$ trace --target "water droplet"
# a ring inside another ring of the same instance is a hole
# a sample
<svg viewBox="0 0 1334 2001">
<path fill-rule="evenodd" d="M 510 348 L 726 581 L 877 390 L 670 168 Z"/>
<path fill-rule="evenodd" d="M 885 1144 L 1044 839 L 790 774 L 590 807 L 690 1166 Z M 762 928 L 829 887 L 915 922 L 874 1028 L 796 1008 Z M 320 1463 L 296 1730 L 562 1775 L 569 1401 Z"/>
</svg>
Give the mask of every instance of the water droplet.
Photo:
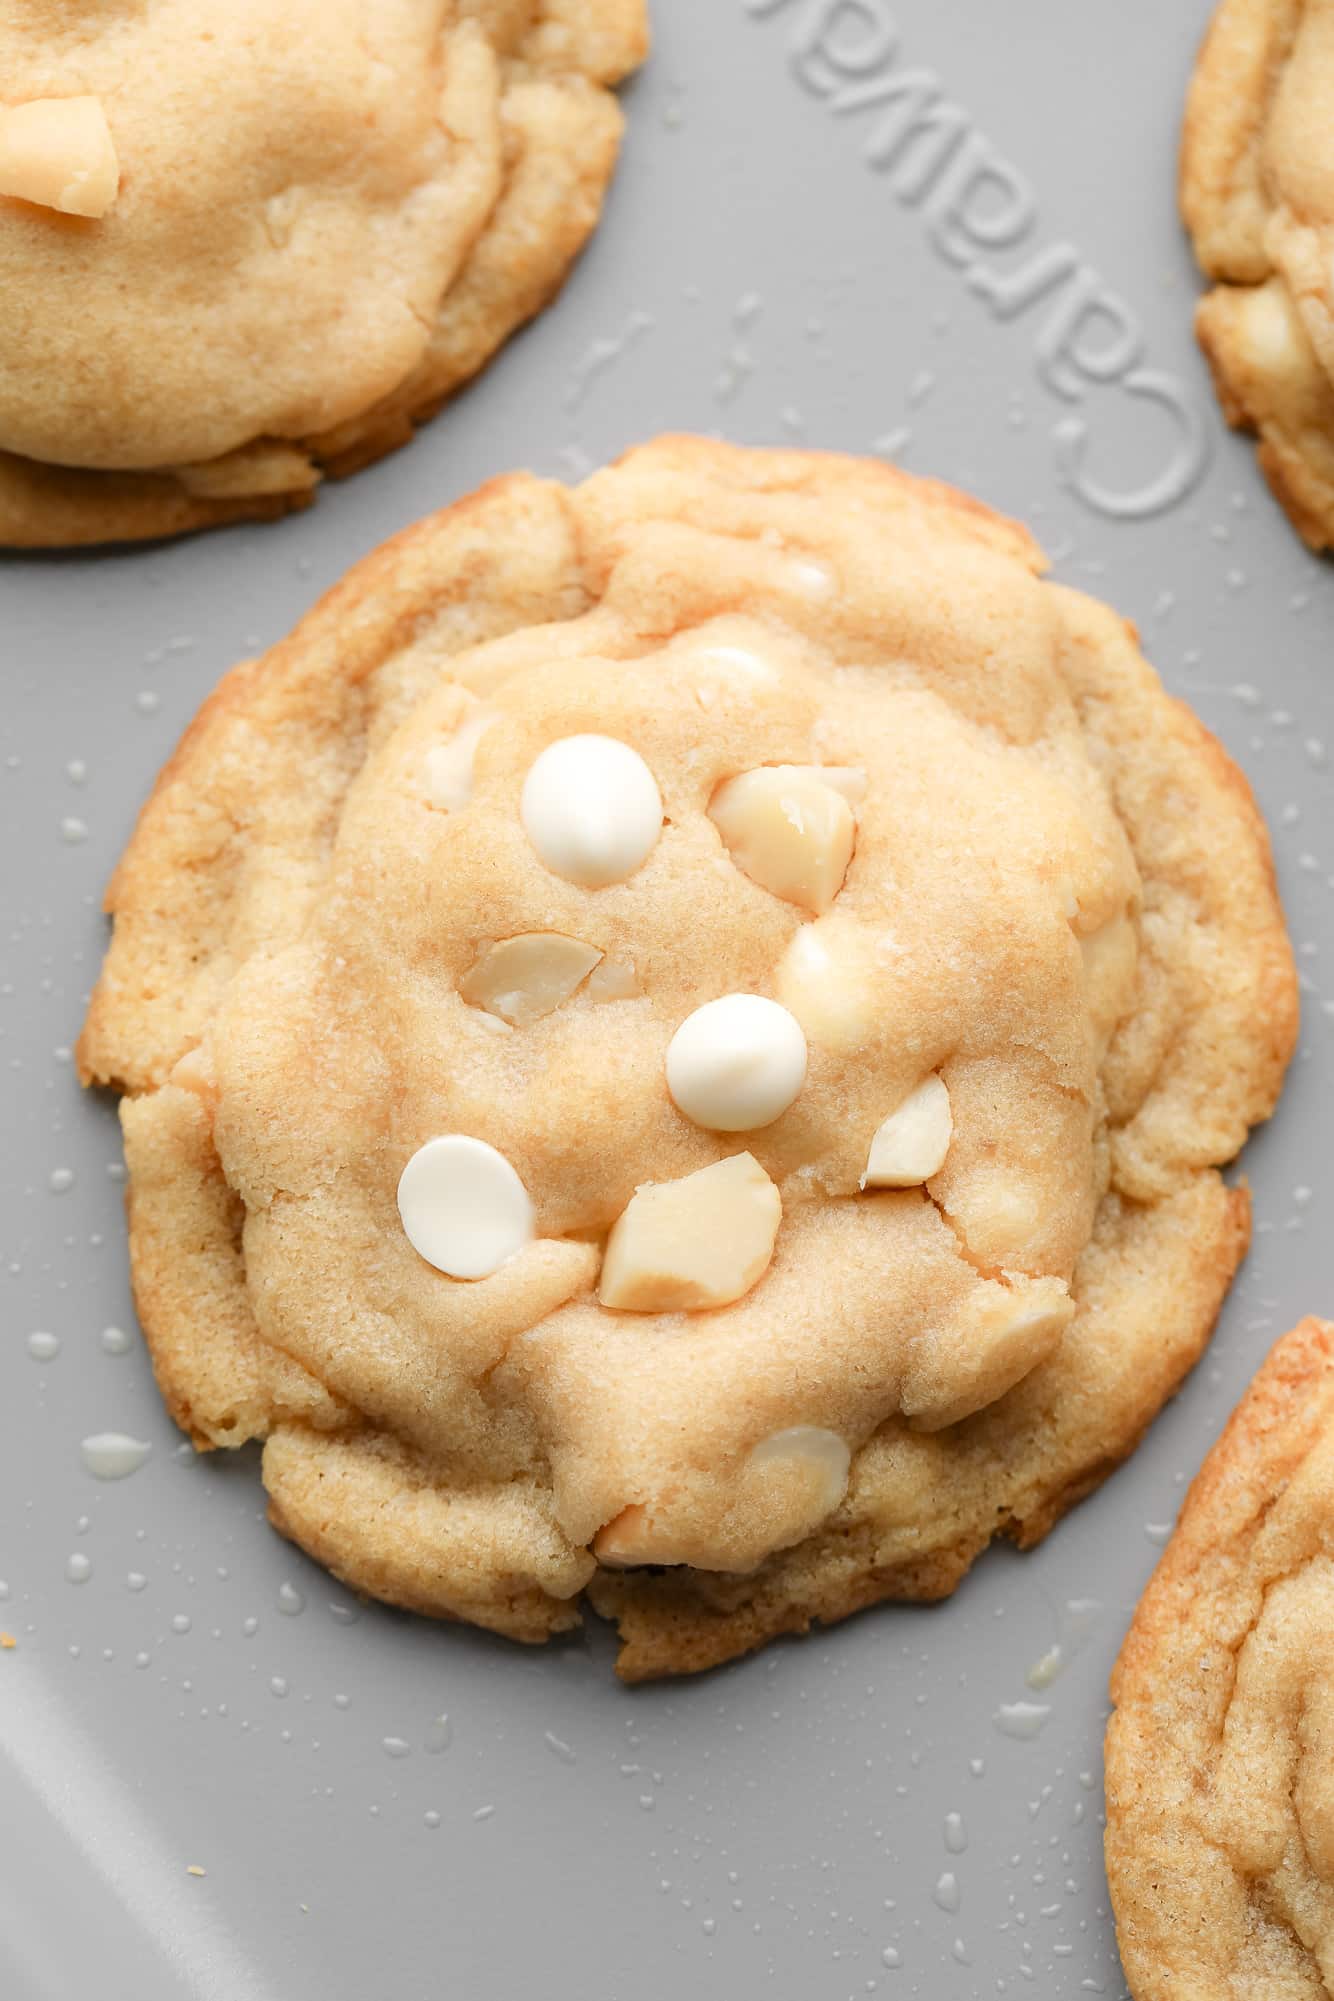
<svg viewBox="0 0 1334 2001">
<path fill-rule="evenodd" d="M 957 1879 L 952 1872 L 947 1871 L 941 1874 L 933 1889 L 933 1899 L 943 1911 L 954 1913 L 960 1908 L 961 1895 Z"/>
<path fill-rule="evenodd" d="M 286 1678 L 279 1676 L 272 1676 L 269 1683 L 272 1694 L 279 1698 L 285 1698 L 289 1692 L 289 1684 Z"/>
<path fill-rule="evenodd" d="M 1056 1644 L 1046 1652 L 1028 1671 L 1025 1677 L 1028 1686 L 1036 1690 L 1044 1689 L 1057 1679 L 1066 1664 L 1062 1648 Z"/>
<path fill-rule="evenodd" d="M 61 1344 L 59 1337 L 52 1333 L 39 1330 L 31 1333 L 27 1338 L 27 1349 L 32 1358 L 40 1362 L 52 1361 L 59 1353 Z"/>
<path fill-rule="evenodd" d="M 192 1622 L 189 1614 L 179 1613 L 173 1616 L 171 1623 L 172 1629 L 176 1634 L 181 1635 L 188 1633 L 191 1629 Z"/>
<path fill-rule="evenodd" d="M 146 1652 L 141 1651 L 135 1655 L 135 1666 L 140 1669 L 147 1668 L 150 1664 L 150 1655 Z"/>
<path fill-rule="evenodd" d="M 78 844 L 87 839 L 89 830 L 86 823 L 82 819 L 75 816 L 65 816 L 60 823 L 60 830 L 63 841 L 72 844 Z"/>
<path fill-rule="evenodd" d="M 964 1943 L 961 1938 L 956 1938 L 953 1942 L 951 1948 L 951 1954 L 958 1963 L 965 1965 L 970 1965 L 971 1961 Z"/>
<path fill-rule="evenodd" d="M 94 1477 L 106 1481 L 118 1480 L 132 1475 L 145 1463 L 152 1450 L 151 1443 L 137 1440 L 127 1434 L 114 1432 L 87 1435 L 81 1442 L 80 1450 L 85 1469 Z"/>
<path fill-rule="evenodd" d="M 452 1728 L 448 1714 L 441 1714 L 428 1725 L 423 1738 L 424 1749 L 429 1753 L 436 1754 L 446 1751 L 452 1740 Z"/>
<path fill-rule="evenodd" d="M 396 1759 L 407 1758 L 411 1753 L 411 1746 L 406 1739 L 395 1736 L 387 1736 L 382 1739 L 382 1746 L 387 1755 Z"/>
<path fill-rule="evenodd" d="M 895 1946 L 887 1946 L 882 1949 L 881 1956 L 882 1965 L 890 1969 L 899 1969 L 902 1965 L 902 1957 L 900 1951 Z"/>
<path fill-rule="evenodd" d="M 1144 1525 L 1146 1535 L 1150 1541 L 1160 1546 L 1164 1545 L 1171 1539 L 1174 1523 L 1169 1522 L 1149 1522 Z"/>
<path fill-rule="evenodd" d="M 962 1815 L 956 1812 L 946 1814 L 944 1825 L 944 1841 L 947 1851 L 952 1854 L 960 1854 L 966 1850 L 968 1843 L 967 1831 Z"/>
<path fill-rule="evenodd" d="M 472 1816 L 474 1821 L 482 1821 L 492 1816 L 496 1810 L 493 1804 L 487 1804 L 475 1810 Z"/>
<path fill-rule="evenodd" d="M 154 690 L 143 690 L 136 695 L 135 704 L 140 713 L 149 714 L 156 712 L 160 705 L 160 697 Z"/>
<path fill-rule="evenodd" d="M 132 1345 L 132 1337 L 126 1330 L 114 1325 L 103 1329 L 100 1336 L 100 1346 L 105 1353 L 112 1355 L 122 1355 L 128 1352 Z"/>
<path fill-rule="evenodd" d="M 889 460 L 896 460 L 911 441 L 911 430 L 906 426 L 898 426 L 875 438 L 872 443 L 872 450 L 878 455 Z"/>
<path fill-rule="evenodd" d="M 10 1587 L 7 1581 L 0 1580 L 0 1601 L 7 1600 L 10 1595 Z"/>
<path fill-rule="evenodd" d="M 298 1588 L 289 1582 L 284 1581 L 279 1587 L 277 1595 L 278 1607 L 281 1612 L 289 1616 L 299 1615 L 304 1609 L 306 1600 Z"/>
<path fill-rule="evenodd" d="M 333 1700 L 335 1707 L 345 1711 L 350 1705 L 351 1699 L 349 1695 L 345 1693 L 339 1692 L 334 1695 Z"/>
<path fill-rule="evenodd" d="M 432 1809 L 425 1812 L 424 1817 L 424 1823 L 429 1828 L 438 1828 L 441 1824 L 441 1814 L 436 1810 Z"/>
<path fill-rule="evenodd" d="M 1003 1735 L 1022 1740 L 1031 1740 L 1039 1734 L 1051 1713 L 1050 1706 L 1020 1701 L 1001 1705 L 993 1717 L 994 1726 Z"/>
<path fill-rule="evenodd" d="M 340 1624 L 349 1625 L 357 1622 L 362 1616 L 361 1607 L 353 1603 L 329 1602 L 328 1610 L 331 1617 Z"/>
<path fill-rule="evenodd" d="M 91 1577 L 93 1568 L 91 1560 L 82 1553 L 74 1553 L 67 1560 L 65 1567 L 65 1575 L 68 1581 L 75 1584 L 85 1583 Z"/>
<path fill-rule="evenodd" d="M 553 1753 L 563 1761 L 572 1764 L 576 1761 L 576 1753 L 568 1743 L 548 1730 L 544 1735 L 544 1740 Z"/>
<path fill-rule="evenodd" d="M 259 1619 L 253 1615 L 243 1620 L 242 1630 L 244 1637 L 253 1637 L 259 1628 Z"/>
<path fill-rule="evenodd" d="M 148 1581 L 146 1575 L 138 1571 L 131 1571 L 126 1578 L 127 1588 L 133 1592 L 140 1592 L 146 1588 Z"/>
<path fill-rule="evenodd" d="M 65 1167 L 52 1170 L 49 1176 L 49 1187 L 53 1193 L 66 1193 L 73 1187 L 75 1180 L 74 1170 Z"/>
</svg>

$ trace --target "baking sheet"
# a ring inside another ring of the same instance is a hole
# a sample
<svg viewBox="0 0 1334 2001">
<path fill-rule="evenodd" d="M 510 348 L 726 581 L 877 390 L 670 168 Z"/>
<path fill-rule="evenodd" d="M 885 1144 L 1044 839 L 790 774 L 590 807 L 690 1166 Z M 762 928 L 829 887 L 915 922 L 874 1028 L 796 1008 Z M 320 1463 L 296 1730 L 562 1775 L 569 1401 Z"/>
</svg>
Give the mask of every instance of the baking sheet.
<svg viewBox="0 0 1334 2001">
<path fill-rule="evenodd" d="M 601 2001 L 1023 1994 L 1043 2000 L 1122 1992 L 1102 1871 L 1100 1746 L 1109 1663 L 1188 1480 L 1269 1342 L 1306 1310 L 1331 1310 L 1327 1117 L 1334 1043 L 1333 577 L 1299 545 L 1262 488 L 1249 445 L 1224 434 L 1188 327 L 1196 280 L 1172 207 L 1175 129 L 1205 2 L 975 0 L 657 0 L 655 57 L 626 97 L 631 131 L 606 223 L 561 302 L 407 451 L 327 494 L 307 517 L 132 553 L 0 562 L 4 1133 L 0 1625 L 18 1640 L 0 1663 L 0 1990 L 14 2001 L 63 2001 L 84 1991 L 148 2001 L 579 1994 Z M 127 1293 L 114 1110 L 79 1097 L 68 1057 L 103 944 L 99 892 L 153 775 L 202 697 L 237 656 L 276 639 L 349 563 L 393 530 L 511 465 L 569 476 L 668 426 L 875 451 L 956 481 L 1035 526 L 1065 579 L 1104 595 L 1138 622 L 1151 658 L 1246 766 L 1269 816 L 1304 981 L 1305 1029 L 1284 1107 L 1245 1159 L 1256 1190 L 1257 1241 L 1205 1362 L 1133 1460 L 1034 1554 L 992 1553 L 943 1608 L 887 1608 L 689 1684 L 620 1690 L 605 1630 L 538 1653 L 356 1604 L 265 1527 L 254 1457 L 193 1459 L 160 1411 Z M 113 1429 L 152 1443 L 144 1469 L 111 1485 L 83 1471 L 80 1440 Z M 1026 1677 L 1057 1646 L 1065 1665 L 1041 1690 Z"/>
</svg>

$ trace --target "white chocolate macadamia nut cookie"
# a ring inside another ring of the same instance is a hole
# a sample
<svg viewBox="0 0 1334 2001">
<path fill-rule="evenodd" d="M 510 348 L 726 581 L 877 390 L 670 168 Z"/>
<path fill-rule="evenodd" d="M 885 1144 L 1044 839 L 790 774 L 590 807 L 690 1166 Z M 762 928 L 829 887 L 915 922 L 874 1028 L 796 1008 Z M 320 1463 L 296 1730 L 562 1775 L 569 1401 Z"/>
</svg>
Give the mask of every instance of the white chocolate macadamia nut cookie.
<svg viewBox="0 0 1334 2001">
<path fill-rule="evenodd" d="M 629 1677 L 698 1667 L 887 1595 L 942 1595 L 998 1530 L 1029 1544 L 1127 1452 L 1200 1351 L 1247 1236 L 1247 1199 L 1217 1172 L 1273 1105 L 1294 1032 L 1294 978 L 1262 829 L 1244 782 L 1190 713 L 1166 696 L 1123 623 L 1092 601 L 1046 584 L 1028 535 L 947 488 L 854 460 L 664 438 L 573 489 L 523 476 L 499 481 L 371 555 L 278 647 L 225 680 L 164 772 L 109 890 L 116 931 L 79 1048 L 83 1077 L 122 1091 L 138 1306 L 170 1408 L 201 1447 L 261 1438 L 274 1522 L 357 1589 L 534 1641 L 578 1621 L 580 1592 L 621 1621 Z"/>
<path fill-rule="evenodd" d="M 554 295 L 596 223 L 617 156 L 622 120 L 612 89 L 647 53 L 646 0 L 227 0 L 124 0 L 101 8 L 31 0 L 0 10 L 0 545 L 42 547 L 163 536 L 243 517 L 272 518 L 311 501 L 322 476 L 348 474 L 398 446 Z"/>
<path fill-rule="evenodd" d="M 1276 1342 L 1186 1496 L 1175 1529 L 1136 1612 L 1112 1677 L 1113 1714 L 1106 1741 L 1106 1863 L 1126 1981 L 1134 2001 L 1322 2001 L 1334 1994 L 1334 1400 L 1334 1323 L 1308 1318 Z"/>
<path fill-rule="evenodd" d="M 1196 326 L 1228 422 L 1259 435 L 1258 460 L 1278 500 L 1305 541 L 1315 549 L 1334 545 L 1334 0 L 1220 0 L 1190 86 L 1181 157 L 1181 205 L 1200 265 L 1214 284 L 1197 308 Z"/>
</svg>

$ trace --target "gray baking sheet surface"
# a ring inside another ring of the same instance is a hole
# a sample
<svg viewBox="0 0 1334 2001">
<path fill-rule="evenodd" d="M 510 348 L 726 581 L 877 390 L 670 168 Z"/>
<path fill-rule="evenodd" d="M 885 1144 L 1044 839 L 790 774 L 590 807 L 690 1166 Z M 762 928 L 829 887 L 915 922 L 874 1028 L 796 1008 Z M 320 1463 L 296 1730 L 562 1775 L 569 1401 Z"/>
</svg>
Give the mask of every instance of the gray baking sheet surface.
<svg viewBox="0 0 1334 2001">
<path fill-rule="evenodd" d="M 1179 109 L 1206 0 L 896 0 L 657 0 L 655 56 L 627 96 L 629 139 L 604 226 L 561 301 L 405 452 L 327 493 L 306 517 L 139 551 L 0 563 L 4 1138 L 0 1624 L 18 1643 L 0 1656 L 0 1985 L 7 2001 L 292 2001 L 553 1995 L 612 2001 L 1020 1996 L 1046 2001 L 1123 1992 L 1101 1868 L 1101 1746 L 1108 1667 L 1190 1477 L 1270 1342 L 1305 1311 L 1331 1309 L 1329 1140 L 1334 954 L 1334 575 L 1302 549 L 1262 487 L 1250 445 L 1224 433 L 1189 328 L 1197 280 L 1174 214 Z M 1256 1243 L 1205 1361 L 1132 1460 L 1033 1554 L 994 1551 L 942 1608 L 885 1608 L 687 1684 L 618 1688 L 605 1629 L 537 1653 L 356 1603 L 265 1527 L 255 1456 L 193 1458 L 161 1412 L 128 1297 L 114 1107 L 79 1097 L 68 1054 L 105 938 L 98 898 L 152 777 L 202 698 L 233 659 L 277 639 L 347 565 L 392 531 L 512 465 L 570 477 L 664 427 L 875 452 L 954 481 L 1033 524 L 1064 579 L 1105 596 L 1139 624 L 1150 658 L 1244 764 L 1267 811 L 1304 981 L 1305 1028 L 1285 1103 L 1244 1161 L 1256 1191 Z M 109 1484 L 83 1470 L 80 1440 L 109 1430 L 152 1443 L 142 1470 Z M 1057 1647 L 1063 1667 L 1040 1689 L 1028 1677 Z"/>
</svg>

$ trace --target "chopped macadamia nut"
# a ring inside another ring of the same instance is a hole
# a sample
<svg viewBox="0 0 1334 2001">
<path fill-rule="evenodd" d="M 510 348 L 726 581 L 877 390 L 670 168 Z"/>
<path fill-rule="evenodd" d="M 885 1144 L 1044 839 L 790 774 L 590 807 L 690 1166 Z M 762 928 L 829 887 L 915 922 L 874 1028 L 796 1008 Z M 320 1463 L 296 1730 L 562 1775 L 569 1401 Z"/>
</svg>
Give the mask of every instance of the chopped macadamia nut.
<svg viewBox="0 0 1334 2001">
<path fill-rule="evenodd" d="M 715 792 L 709 812 L 738 867 L 762 888 L 817 915 L 828 909 L 841 889 L 854 848 L 856 827 L 847 798 L 812 767 L 782 765 L 751 770 L 727 781 Z"/>
<path fill-rule="evenodd" d="M 954 1423 L 992 1402 L 1056 1350 L 1076 1310 L 1065 1281 L 1052 1277 L 1032 1279 L 1017 1273 L 1005 1273 L 1000 1281 L 979 1285 L 966 1302 L 943 1344 L 925 1343 L 906 1370 L 901 1389 L 902 1407 L 915 1428 L 934 1430 Z"/>
<path fill-rule="evenodd" d="M 600 1003 L 641 997 L 643 991 L 634 966 L 626 962 L 603 959 L 590 974 L 585 991 L 590 999 Z"/>
<path fill-rule="evenodd" d="M 38 99 L 0 109 L 0 195 L 15 197 L 59 212 L 95 219 L 104 215 L 117 197 L 120 169 L 101 99 L 91 94 L 62 98 Z"/>
<path fill-rule="evenodd" d="M 216 1075 L 210 1053 L 204 1045 L 196 1045 L 181 1056 L 174 1065 L 168 1081 L 173 1085 L 186 1090 L 197 1096 L 208 1109 L 216 1103 L 218 1092 Z"/>
<path fill-rule="evenodd" d="M 847 1490 L 851 1458 L 849 1444 L 839 1433 L 815 1425 L 798 1425 L 774 1434 L 758 1443 L 750 1455 L 751 1468 L 765 1476 L 766 1483 L 782 1495 L 787 1522 L 785 1534 L 792 1534 L 794 1519 L 799 1523 L 794 1533 L 806 1535 L 841 1503 Z"/>
<path fill-rule="evenodd" d="M 863 1189 L 916 1187 L 941 1170 L 952 1139 L 953 1127 L 949 1093 L 940 1076 L 928 1076 L 879 1127 L 873 1138 L 860 1184 Z"/>
<path fill-rule="evenodd" d="M 1310 365 L 1311 345 L 1292 296 L 1284 282 L 1272 280 L 1237 293 L 1242 338 L 1252 367 L 1264 376 L 1280 381 L 1285 377 L 1300 377 Z"/>
<path fill-rule="evenodd" d="M 719 1307 L 741 1298 L 756 1283 L 771 1262 L 781 1215 L 779 1190 L 748 1151 L 671 1182 L 646 1185 L 635 1194 L 610 1233 L 598 1293 L 603 1306 L 641 1312 L 669 1312 Z"/>
<path fill-rule="evenodd" d="M 497 1016 L 516 1027 L 527 1027 L 551 1013 L 570 997 L 601 959 L 600 951 L 579 941 L 556 933 L 528 933 L 489 945 L 460 981 L 459 992 L 464 1001 Z"/>
<path fill-rule="evenodd" d="M 674 1544 L 656 1528 L 648 1510 L 640 1504 L 632 1504 L 599 1530 L 592 1543 L 593 1554 L 606 1568 L 630 1568 L 649 1564 L 664 1565 L 686 1560 L 676 1553 Z"/>
</svg>

